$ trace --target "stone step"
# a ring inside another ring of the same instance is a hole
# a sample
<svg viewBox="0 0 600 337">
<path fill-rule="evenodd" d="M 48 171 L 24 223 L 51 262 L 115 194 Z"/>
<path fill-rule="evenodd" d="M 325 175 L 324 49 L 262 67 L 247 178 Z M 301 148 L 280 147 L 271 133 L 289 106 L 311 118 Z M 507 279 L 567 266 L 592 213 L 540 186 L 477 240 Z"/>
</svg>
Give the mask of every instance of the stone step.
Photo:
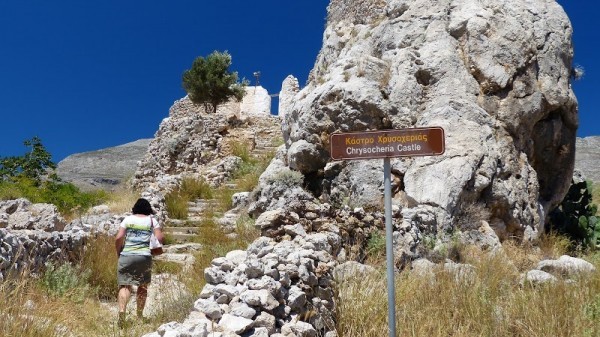
<svg viewBox="0 0 600 337">
<path fill-rule="evenodd" d="M 161 255 L 153 257 L 155 258 L 155 259 L 160 261 L 177 263 L 186 266 L 190 266 L 194 264 L 195 259 L 193 255 L 189 254 L 171 253 L 166 252 Z"/>
<path fill-rule="evenodd" d="M 195 223 L 200 224 L 207 218 L 201 214 L 197 214 L 199 215 L 192 215 L 188 216 L 188 222 L 191 223 Z"/>
<path fill-rule="evenodd" d="M 188 202 L 188 207 L 203 207 L 216 204 L 217 202 L 218 204 L 218 200 L 214 199 L 196 199 L 196 200 Z"/>
<path fill-rule="evenodd" d="M 172 240 L 173 240 L 177 243 L 186 243 L 191 241 L 198 236 L 197 235 L 197 234 L 176 233 L 175 233 L 168 233 L 168 234 Z"/>
<path fill-rule="evenodd" d="M 186 220 L 176 219 L 169 219 L 165 225 L 164 224 L 163 228 L 170 227 L 186 226 Z"/>
<path fill-rule="evenodd" d="M 202 225 L 202 221 L 205 217 L 203 215 L 204 213 L 200 212 L 202 213 L 191 213 L 189 214 L 187 219 L 186 220 L 174 219 L 170 219 L 168 220 L 166 225 L 162 226 L 164 228 L 163 229 L 171 227 L 175 228 L 178 227 L 199 227 Z"/>
<path fill-rule="evenodd" d="M 181 227 L 177 226 L 179 227 L 165 227 L 163 230 L 164 232 L 172 234 L 176 233 L 183 234 L 197 234 L 199 231 L 199 227 L 189 227 L 191 226 L 185 227 Z"/>
<path fill-rule="evenodd" d="M 276 150 L 276 148 L 256 148 L 250 153 L 255 154 L 259 153 L 261 154 L 274 153 Z"/>
</svg>

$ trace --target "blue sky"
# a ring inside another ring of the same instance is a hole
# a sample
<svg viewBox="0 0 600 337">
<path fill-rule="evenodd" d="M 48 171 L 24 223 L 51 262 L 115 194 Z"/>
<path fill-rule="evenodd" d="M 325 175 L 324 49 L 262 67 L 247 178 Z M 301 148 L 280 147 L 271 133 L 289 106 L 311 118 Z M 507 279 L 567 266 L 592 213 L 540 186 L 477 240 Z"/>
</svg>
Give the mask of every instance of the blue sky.
<svg viewBox="0 0 600 337">
<path fill-rule="evenodd" d="M 199 1 L 187 0 L 163 1 L 148 0 L 116 1 L 77 1 L 8 0 L 0 2 L 0 112 L 2 129 L 0 133 L 0 156 L 21 155 L 26 151 L 22 141 L 38 135 L 57 163 L 70 154 L 95 150 L 153 136 L 172 103 L 185 95 L 181 85 L 181 75 L 197 56 L 205 56 L 215 50 L 228 50 L 233 58 L 232 70 L 254 83 L 253 72 L 261 71 L 260 83 L 271 93 L 278 93 L 284 78 L 293 73 L 304 86 L 321 45 L 328 0 L 290 1 Z M 600 135 L 600 124 L 596 109 L 600 99 L 596 93 L 600 68 L 595 62 L 593 47 L 597 44 L 598 31 L 595 27 L 600 3 L 571 0 L 560 0 L 574 25 L 575 62 L 586 70 L 585 77 L 573 85 L 580 104 L 580 136 Z"/>
</svg>

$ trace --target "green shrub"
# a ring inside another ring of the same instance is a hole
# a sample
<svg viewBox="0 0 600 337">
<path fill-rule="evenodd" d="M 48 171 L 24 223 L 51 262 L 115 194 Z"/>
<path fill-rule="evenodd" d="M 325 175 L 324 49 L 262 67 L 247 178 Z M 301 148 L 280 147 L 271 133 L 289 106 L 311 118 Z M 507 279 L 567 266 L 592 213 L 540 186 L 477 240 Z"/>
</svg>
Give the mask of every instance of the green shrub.
<svg viewBox="0 0 600 337">
<path fill-rule="evenodd" d="M 304 179 L 304 175 L 298 171 L 288 170 L 284 170 L 279 172 L 269 179 L 269 183 L 277 183 L 282 184 L 286 186 L 291 187 L 302 185 Z"/>
<path fill-rule="evenodd" d="M 24 145 L 28 147 L 28 151 L 22 156 L 0 157 L 0 181 L 10 180 L 20 176 L 34 180 L 37 186 L 47 174 L 48 169 L 56 169 L 56 164 L 51 159 L 51 154 L 47 151 L 38 137 L 34 137 L 24 141 Z"/>
<path fill-rule="evenodd" d="M 100 204 L 108 198 L 108 194 L 104 191 L 81 192 L 75 185 L 55 180 L 44 181 L 38 185 L 33 179 L 22 176 L 0 182 L 0 200 L 8 200 L 20 198 L 25 198 L 34 203 L 47 203 L 54 204 L 62 215 L 70 215 L 77 210 L 84 211 L 93 206 Z"/>
<path fill-rule="evenodd" d="M 82 192 L 74 185 L 70 183 L 65 183 L 52 181 L 48 181 L 42 184 L 42 187 L 39 192 L 40 194 L 40 198 L 39 202 L 50 203 L 56 205 L 59 211 L 63 214 L 69 215 L 79 209 L 86 210 L 93 206 L 100 204 L 108 199 L 108 194 L 104 191 L 100 190 L 88 192 Z"/>
<path fill-rule="evenodd" d="M 28 198 L 27 196 L 31 197 L 37 191 L 37 187 L 33 186 L 31 179 L 20 179 L 17 181 L 14 180 L 10 181 L 0 181 L 0 200 L 12 200 L 20 198 Z"/>
<path fill-rule="evenodd" d="M 41 280 L 41 285 L 46 290 L 49 295 L 57 297 L 65 297 L 77 303 L 83 302 L 86 296 L 91 291 L 90 287 L 87 282 L 91 273 L 88 269 L 82 273 L 79 270 L 68 263 L 62 264 L 57 267 L 52 263 L 46 263 L 46 269 Z"/>
<path fill-rule="evenodd" d="M 377 264 L 385 258 L 386 254 L 386 239 L 385 232 L 378 230 L 374 230 L 370 235 L 367 240 L 366 246 L 367 262 Z"/>
<path fill-rule="evenodd" d="M 197 57 L 193 63 L 191 69 L 185 71 L 182 77 L 182 86 L 188 94 L 191 101 L 197 104 L 204 104 L 206 111 L 215 113 L 217 110 L 217 106 L 228 101 L 231 97 L 240 102 L 245 93 L 245 89 L 247 81 L 238 82 L 238 77 L 237 72 L 230 72 L 229 68 L 231 64 L 231 55 L 227 52 L 221 52 L 215 51 L 205 58 L 201 57 Z"/>
<path fill-rule="evenodd" d="M 596 183 L 592 185 L 592 191 L 591 189 L 592 197 L 592 202 L 597 205 L 600 205 L 600 184 Z M 596 215 L 600 215 L 599 210 L 597 210 L 596 213 Z"/>
<path fill-rule="evenodd" d="M 367 253 L 370 255 L 380 255 L 385 254 L 386 244 L 386 239 L 385 234 L 379 231 L 373 231 L 370 236 L 367 242 Z"/>
</svg>

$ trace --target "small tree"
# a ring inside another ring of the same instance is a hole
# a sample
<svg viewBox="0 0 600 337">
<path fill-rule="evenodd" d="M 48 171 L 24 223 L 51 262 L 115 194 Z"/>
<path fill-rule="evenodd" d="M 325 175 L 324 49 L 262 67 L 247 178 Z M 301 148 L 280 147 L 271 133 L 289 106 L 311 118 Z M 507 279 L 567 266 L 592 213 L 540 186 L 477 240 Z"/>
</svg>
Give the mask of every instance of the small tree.
<svg viewBox="0 0 600 337">
<path fill-rule="evenodd" d="M 227 101 L 232 97 L 239 101 L 243 98 L 245 91 L 246 81 L 238 82 L 238 77 L 237 72 L 230 72 L 229 68 L 231 64 L 231 55 L 227 52 L 221 52 L 215 51 L 205 58 L 199 57 L 194 60 L 191 69 L 187 70 L 183 73 L 182 82 L 183 87 L 188 94 L 192 102 L 196 104 L 204 104 L 206 111 L 212 112 L 216 112 L 217 106 Z"/>
<path fill-rule="evenodd" d="M 56 167 L 55 163 L 51 161 L 51 155 L 45 148 L 38 137 L 34 137 L 24 141 L 24 145 L 30 148 L 29 152 L 22 156 L 0 157 L 0 181 L 14 178 L 23 177 L 29 178 L 38 184 L 41 182 L 41 178 L 46 174 L 48 169 L 55 169 Z"/>
</svg>

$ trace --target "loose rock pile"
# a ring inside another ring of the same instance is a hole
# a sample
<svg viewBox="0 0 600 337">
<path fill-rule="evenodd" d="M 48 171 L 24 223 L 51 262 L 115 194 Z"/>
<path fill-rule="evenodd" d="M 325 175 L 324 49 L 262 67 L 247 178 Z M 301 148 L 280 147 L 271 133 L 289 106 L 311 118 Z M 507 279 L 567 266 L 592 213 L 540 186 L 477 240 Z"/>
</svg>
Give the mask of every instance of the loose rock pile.
<svg viewBox="0 0 600 337">
<path fill-rule="evenodd" d="M 144 337 L 165 336 L 207 336 L 210 331 L 212 336 L 315 336 L 320 335 L 335 336 L 332 313 L 334 306 L 332 284 L 332 272 L 337 263 L 334 257 L 340 249 L 341 239 L 339 235 L 330 232 L 306 234 L 300 227 L 288 226 L 289 233 L 299 233 L 291 240 L 283 240 L 279 242 L 272 238 L 262 237 L 253 242 L 246 251 L 232 251 L 225 256 L 212 261 L 211 266 L 205 269 L 205 278 L 208 284 L 203 289 L 199 299 L 195 302 L 194 310 L 183 323 L 172 322 L 162 325 L 157 331 Z"/>
</svg>

